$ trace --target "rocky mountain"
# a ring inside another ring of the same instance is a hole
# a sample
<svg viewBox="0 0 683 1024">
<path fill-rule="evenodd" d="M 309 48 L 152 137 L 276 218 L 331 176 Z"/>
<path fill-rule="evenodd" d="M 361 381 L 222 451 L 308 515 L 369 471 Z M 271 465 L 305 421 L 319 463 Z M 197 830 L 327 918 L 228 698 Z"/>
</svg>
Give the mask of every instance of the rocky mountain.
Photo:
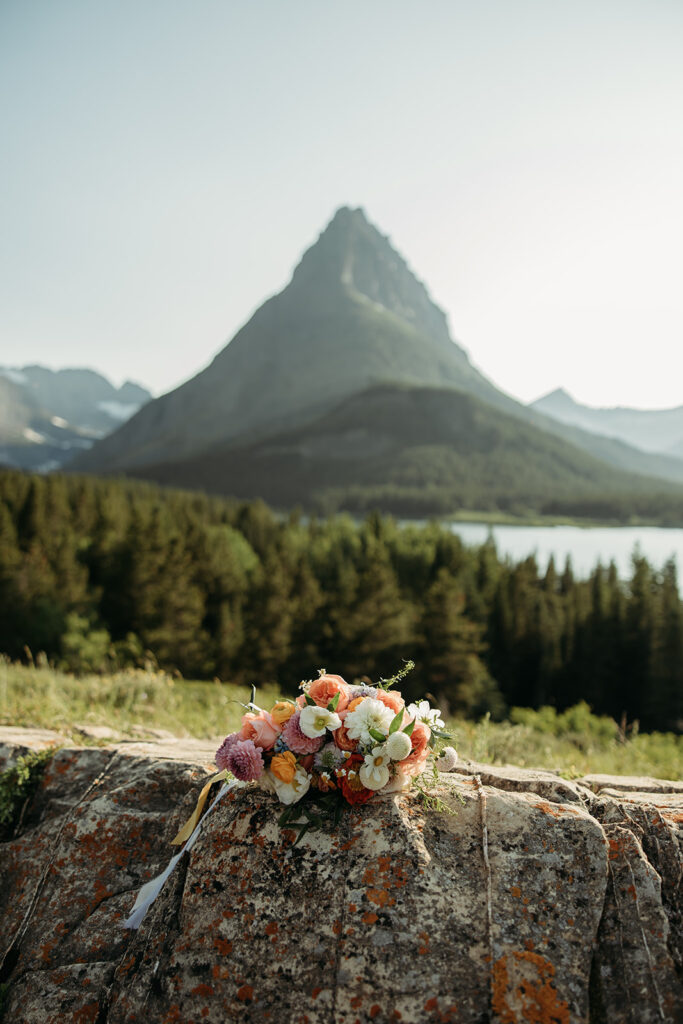
<svg viewBox="0 0 683 1024">
<path fill-rule="evenodd" d="M 36 365 L 19 368 L 0 367 L 0 464 L 43 472 L 61 467 L 78 452 L 90 448 L 95 441 L 112 432 L 152 397 L 147 390 L 129 381 L 117 389 L 102 375 L 87 369 L 66 369 L 55 371 Z"/>
<path fill-rule="evenodd" d="M 78 463 L 78 469 L 123 469 L 196 454 L 212 444 L 257 437 L 310 422 L 341 400 L 379 383 L 449 387 L 469 391 L 493 402 L 514 405 L 472 366 L 465 351 L 451 340 L 445 316 L 388 241 L 367 220 L 362 210 L 341 209 L 299 263 L 287 288 L 264 303 L 206 369 L 174 391 L 154 401 Z"/>
<path fill-rule="evenodd" d="M 564 424 L 569 424 L 606 437 L 614 438 L 643 451 L 678 457 L 683 457 L 683 405 L 665 410 L 641 410 L 624 407 L 602 408 L 590 407 L 579 403 L 565 390 L 560 387 L 531 404 L 532 408 Z"/>
<path fill-rule="evenodd" d="M 367 394 L 377 387 L 427 389 L 449 392 L 454 411 L 463 393 L 477 401 L 476 436 L 495 435 L 500 426 L 495 413 L 522 421 L 509 431 L 519 440 L 521 427 L 544 434 L 529 450 L 548 450 L 548 433 L 556 435 L 555 464 L 581 464 L 572 445 L 621 470 L 683 482 L 683 460 L 649 455 L 610 438 L 598 437 L 527 408 L 506 395 L 473 366 L 464 350 L 451 338 L 446 318 L 391 244 L 367 219 L 362 209 L 341 208 L 301 260 L 285 290 L 265 302 L 206 369 L 180 387 L 148 404 L 121 428 L 75 460 L 73 469 L 100 472 L 130 472 L 188 486 L 193 479 L 215 490 L 219 478 L 224 493 L 236 493 L 258 478 L 257 471 L 234 473 L 236 454 L 263 444 L 270 455 L 259 465 L 275 467 L 262 494 L 279 505 L 272 483 L 286 479 L 284 455 L 294 430 L 300 450 L 310 452 L 325 416 L 339 407 L 342 421 L 352 401 L 358 429 L 370 438 L 373 411 L 367 408 Z M 443 461 L 443 471 L 456 475 L 441 483 L 451 487 L 461 480 L 452 436 L 446 430 L 441 438 L 433 437 L 429 445 L 452 448 Z M 364 474 L 369 463 L 356 461 L 356 469 L 349 465 L 345 486 L 352 487 L 354 473 Z M 491 487 L 501 482 L 494 468 L 499 450 L 487 469 Z M 633 486 L 632 478 L 624 476 L 621 488 L 624 493 Z M 514 462 L 529 463 L 520 449 Z M 591 491 L 592 465 L 584 481 Z M 283 461 L 274 464 L 275 450 Z M 488 475 L 482 464 L 481 481 Z"/>
<path fill-rule="evenodd" d="M 340 402 L 311 422 L 255 440 L 219 444 L 193 455 L 129 469 L 129 474 L 161 483 L 247 499 L 261 498 L 277 507 L 301 506 L 325 514 L 343 507 L 360 513 L 376 507 L 399 514 L 421 515 L 433 512 L 448 513 L 458 508 L 578 513 L 577 501 L 597 503 L 614 496 L 651 494 L 655 490 L 667 491 L 667 483 L 623 472 L 525 421 L 495 408 L 473 394 L 449 389 L 380 384 Z"/>
</svg>

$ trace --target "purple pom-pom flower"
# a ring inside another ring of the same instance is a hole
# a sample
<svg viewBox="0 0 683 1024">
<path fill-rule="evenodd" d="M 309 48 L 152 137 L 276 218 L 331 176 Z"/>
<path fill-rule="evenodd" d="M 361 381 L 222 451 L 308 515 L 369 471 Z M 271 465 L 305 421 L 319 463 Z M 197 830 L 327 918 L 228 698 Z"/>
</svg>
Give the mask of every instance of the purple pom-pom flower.
<svg viewBox="0 0 683 1024">
<path fill-rule="evenodd" d="M 215 757 L 215 763 L 219 769 L 223 770 L 229 767 L 228 762 L 230 752 L 235 743 L 239 742 L 242 738 L 239 732 L 236 732 L 227 736 L 217 751 Z"/>
<path fill-rule="evenodd" d="M 239 740 L 233 744 L 228 756 L 227 768 L 233 774 L 235 778 L 246 782 L 258 779 L 264 771 L 264 764 L 260 749 L 256 747 L 252 740 Z"/>
</svg>

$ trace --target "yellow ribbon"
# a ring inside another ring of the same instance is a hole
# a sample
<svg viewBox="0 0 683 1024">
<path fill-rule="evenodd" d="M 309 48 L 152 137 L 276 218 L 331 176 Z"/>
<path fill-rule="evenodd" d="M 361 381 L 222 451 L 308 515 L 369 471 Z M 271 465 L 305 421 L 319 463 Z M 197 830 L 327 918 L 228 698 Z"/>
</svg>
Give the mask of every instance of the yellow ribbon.
<svg viewBox="0 0 683 1024">
<path fill-rule="evenodd" d="M 171 842 L 171 845 L 180 845 L 186 841 L 190 836 L 198 823 L 207 800 L 210 789 L 214 783 L 226 778 L 228 773 L 226 769 L 211 778 L 202 789 L 200 793 L 194 810 L 190 817 Z"/>
</svg>

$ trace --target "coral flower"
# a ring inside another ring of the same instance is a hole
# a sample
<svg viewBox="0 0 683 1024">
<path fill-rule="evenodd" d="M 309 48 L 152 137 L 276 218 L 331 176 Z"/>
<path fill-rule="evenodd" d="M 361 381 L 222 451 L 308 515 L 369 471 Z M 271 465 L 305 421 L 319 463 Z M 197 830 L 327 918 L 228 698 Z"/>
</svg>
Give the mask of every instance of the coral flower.
<svg viewBox="0 0 683 1024">
<path fill-rule="evenodd" d="M 408 774 L 413 775 L 419 774 L 423 769 L 427 759 L 428 753 L 427 745 L 431 736 L 431 731 L 425 723 L 416 720 L 411 737 L 411 741 L 412 751 L 407 758 L 403 759 L 400 763 L 402 770 Z"/>
<path fill-rule="evenodd" d="M 325 708 L 338 694 L 339 696 L 336 708 L 337 713 L 346 709 L 349 703 L 350 688 L 341 676 L 324 674 L 309 684 L 307 690 L 308 696 L 320 707 Z"/>
<path fill-rule="evenodd" d="M 386 691 L 378 689 L 374 697 L 383 703 L 388 707 L 396 714 L 405 707 L 405 702 L 399 691 L 391 690 Z"/>
<path fill-rule="evenodd" d="M 338 729 L 333 732 L 332 737 L 338 749 L 348 751 L 355 751 L 358 747 L 358 741 L 349 737 L 344 724 L 348 711 L 343 711 L 339 716 L 342 722 Z"/>
<path fill-rule="evenodd" d="M 280 732 L 279 728 L 274 722 L 269 713 L 262 711 L 258 715 L 248 712 L 242 717 L 242 727 L 240 731 L 240 737 L 244 740 L 252 740 L 254 744 L 264 750 L 271 750 Z"/>
<path fill-rule="evenodd" d="M 351 804 L 366 803 L 374 792 L 364 786 L 360 779 L 359 770 L 365 759 L 361 755 L 353 754 L 346 761 L 343 770 L 345 774 L 338 775 L 338 782 L 344 798 Z"/>
</svg>

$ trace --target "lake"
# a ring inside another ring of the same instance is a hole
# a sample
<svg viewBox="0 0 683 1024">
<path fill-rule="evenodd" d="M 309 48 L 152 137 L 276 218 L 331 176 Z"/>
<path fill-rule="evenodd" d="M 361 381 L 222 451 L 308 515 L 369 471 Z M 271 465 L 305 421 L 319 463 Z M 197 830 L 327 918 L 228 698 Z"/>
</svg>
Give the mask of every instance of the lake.
<svg viewBox="0 0 683 1024">
<path fill-rule="evenodd" d="M 495 525 L 462 522 L 449 524 L 449 528 L 468 545 L 479 545 L 485 542 L 490 531 L 493 535 L 499 555 L 519 561 L 535 553 L 540 569 L 544 570 L 551 555 L 555 558 L 556 568 L 562 572 L 566 557 L 570 556 L 575 577 L 587 577 L 600 560 L 605 567 L 613 560 L 622 579 L 631 577 L 631 556 L 636 545 L 654 568 L 660 569 L 668 558 L 674 555 L 679 571 L 683 565 L 683 529 L 648 527 L 620 527 L 530 526 Z"/>
</svg>

